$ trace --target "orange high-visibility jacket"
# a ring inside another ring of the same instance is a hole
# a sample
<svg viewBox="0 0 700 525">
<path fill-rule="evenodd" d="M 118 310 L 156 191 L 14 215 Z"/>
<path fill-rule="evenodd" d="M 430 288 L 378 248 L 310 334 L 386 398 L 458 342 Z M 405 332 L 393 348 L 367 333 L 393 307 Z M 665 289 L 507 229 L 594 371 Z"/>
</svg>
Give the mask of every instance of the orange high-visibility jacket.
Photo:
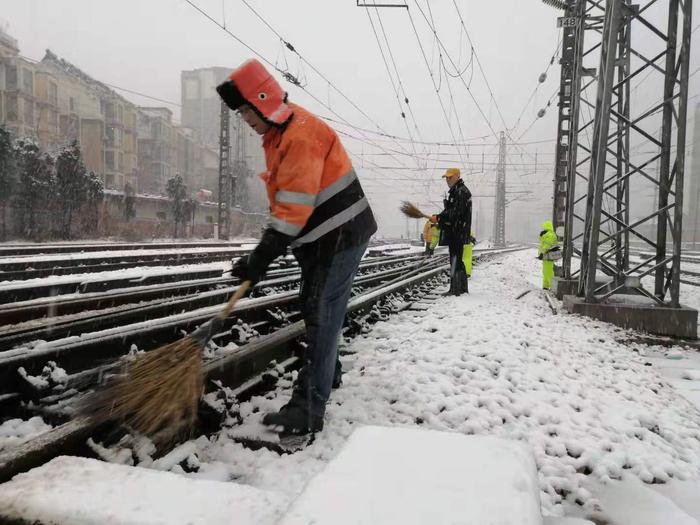
<svg viewBox="0 0 700 525">
<path fill-rule="evenodd" d="M 271 129 L 264 137 L 263 144 L 266 159 L 267 171 L 261 175 L 266 184 L 271 210 L 271 227 L 279 232 L 295 237 L 292 247 L 298 247 L 322 239 L 332 241 L 336 250 L 366 241 L 376 230 L 376 224 L 369 205 L 350 160 L 336 133 L 322 120 L 296 104 L 288 103 L 293 112 L 293 116 L 284 127 Z"/>
</svg>

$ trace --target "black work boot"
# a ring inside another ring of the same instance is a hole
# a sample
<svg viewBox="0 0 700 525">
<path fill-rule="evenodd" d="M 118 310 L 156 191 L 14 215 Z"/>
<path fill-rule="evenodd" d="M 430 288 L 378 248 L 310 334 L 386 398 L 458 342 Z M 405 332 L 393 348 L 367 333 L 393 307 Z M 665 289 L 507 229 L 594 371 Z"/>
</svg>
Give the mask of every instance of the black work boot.
<svg viewBox="0 0 700 525">
<path fill-rule="evenodd" d="M 340 361 L 336 360 L 335 370 L 332 385 L 332 389 L 338 389 L 342 384 L 342 365 Z"/>
<path fill-rule="evenodd" d="M 323 416 L 324 412 L 323 408 L 319 411 L 318 402 L 310 401 L 295 391 L 289 402 L 281 408 L 278 412 L 266 414 L 262 420 L 263 424 L 272 427 L 281 435 L 301 435 L 318 432 L 322 430 L 324 425 Z M 324 407 L 325 403 L 320 406 Z"/>
</svg>

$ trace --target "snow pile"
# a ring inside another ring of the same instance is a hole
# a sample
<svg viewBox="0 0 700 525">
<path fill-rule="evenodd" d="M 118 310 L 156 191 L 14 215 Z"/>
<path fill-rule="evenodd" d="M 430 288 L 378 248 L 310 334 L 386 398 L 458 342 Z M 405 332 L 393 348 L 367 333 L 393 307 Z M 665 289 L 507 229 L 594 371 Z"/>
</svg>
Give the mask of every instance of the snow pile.
<svg viewBox="0 0 700 525">
<path fill-rule="evenodd" d="M 272 524 L 289 502 L 284 494 L 263 491 L 244 485 L 190 479 L 170 473 L 106 463 L 97 460 L 71 457 L 60 457 L 41 467 L 17 476 L 10 482 L 0 485 L 0 520 L 22 518 L 28 522 L 57 523 L 77 525 L 205 525 L 231 523 L 243 525 Z"/>
<path fill-rule="evenodd" d="M 49 361 L 44 367 L 40 375 L 36 376 L 29 375 L 23 367 L 18 367 L 18 374 L 29 384 L 38 391 L 42 391 L 51 389 L 56 390 L 64 390 L 68 376 L 65 370 L 57 365 L 56 361 Z"/>
<path fill-rule="evenodd" d="M 0 453 L 20 445 L 39 435 L 52 429 L 51 425 L 46 424 L 40 416 L 35 416 L 27 420 L 18 419 L 10 419 L 0 424 Z"/>
<path fill-rule="evenodd" d="M 460 434 L 425 430 L 372 427 L 363 427 L 354 431 L 338 455 L 310 482 L 282 520 L 280 525 L 327 524 L 389 524 L 460 523 L 466 525 L 497 523 L 504 525 L 542 525 L 535 468 L 532 456 L 525 446 L 514 442 L 488 437 L 467 437 Z"/>
</svg>

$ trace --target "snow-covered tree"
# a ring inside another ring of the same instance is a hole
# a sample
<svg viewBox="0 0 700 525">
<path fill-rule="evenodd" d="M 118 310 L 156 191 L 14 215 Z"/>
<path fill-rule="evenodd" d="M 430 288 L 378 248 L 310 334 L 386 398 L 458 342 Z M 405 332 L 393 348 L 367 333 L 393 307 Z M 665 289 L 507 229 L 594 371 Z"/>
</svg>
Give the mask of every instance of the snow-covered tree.
<svg viewBox="0 0 700 525">
<path fill-rule="evenodd" d="M 91 233 L 96 233 L 99 222 L 99 210 L 104 198 L 104 187 L 100 178 L 94 173 L 94 172 L 90 171 L 85 175 L 86 199 L 87 216 L 89 219 L 89 227 L 85 230 Z"/>
<path fill-rule="evenodd" d="M 174 221 L 174 236 L 178 238 L 179 225 L 183 225 L 183 234 L 188 217 L 186 202 L 187 198 L 187 188 L 180 173 L 167 181 L 166 190 L 168 195 L 172 202 L 173 215 Z"/>
<path fill-rule="evenodd" d="M 61 234 L 64 239 L 71 239 L 73 217 L 74 213 L 87 201 L 88 181 L 87 170 L 82 161 L 79 143 L 74 140 L 66 147 L 61 150 L 56 159 L 56 186 L 60 217 Z"/>
<path fill-rule="evenodd" d="M 123 208 L 124 215 L 124 219 L 128 222 L 136 216 L 135 203 L 135 191 L 132 185 L 127 182 L 124 187 Z"/>
<path fill-rule="evenodd" d="M 6 218 L 7 214 L 6 210 L 8 206 L 11 196 L 14 190 L 16 173 L 15 153 L 13 147 L 12 138 L 10 133 L 4 126 L 0 125 L 0 219 L 1 223 L 0 230 L 0 240 L 6 240 L 6 226 L 7 222 Z"/>
<path fill-rule="evenodd" d="M 26 237 L 36 239 L 45 237 L 51 233 L 50 228 L 51 211 L 53 207 L 52 195 L 55 186 L 54 171 L 54 159 L 50 155 L 41 152 L 36 142 L 27 138 L 22 138 L 16 141 L 14 149 L 17 166 L 17 189 L 14 196 L 15 206 L 18 210 L 18 218 L 17 225 L 19 232 Z"/>
</svg>

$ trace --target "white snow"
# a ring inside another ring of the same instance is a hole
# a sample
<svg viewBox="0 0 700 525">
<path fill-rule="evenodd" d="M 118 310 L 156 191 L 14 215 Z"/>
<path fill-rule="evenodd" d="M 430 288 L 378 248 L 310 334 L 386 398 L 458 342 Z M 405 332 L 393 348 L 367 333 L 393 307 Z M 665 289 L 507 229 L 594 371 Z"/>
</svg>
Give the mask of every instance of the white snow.
<svg viewBox="0 0 700 525">
<path fill-rule="evenodd" d="M 9 482 L 0 485 L 0 519 L 22 518 L 28 522 L 36 520 L 45 523 L 80 525 L 211 525 L 217 524 L 256 525 L 273 524 L 276 517 L 289 505 L 285 494 L 260 490 L 246 485 L 189 479 L 172 473 L 105 463 L 97 460 L 62 456 L 25 474 L 18 475 Z"/>
<path fill-rule="evenodd" d="M 429 523 L 475 525 L 494 523 L 501 525 L 541 525 L 536 470 L 531 452 L 521 443 L 489 437 L 469 437 L 456 433 L 414 429 L 388 428 L 368 426 L 356 429 L 335 458 L 330 461 L 323 471 L 312 479 L 281 521 L 280 525 L 303 525 L 311 523 L 342 525 L 363 524 L 422 524 Z"/>
<path fill-rule="evenodd" d="M 18 418 L 6 420 L 0 426 L 0 452 L 4 452 L 20 445 L 39 435 L 52 429 L 51 425 L 46 424 L 40 416 L 34 416 L 27 420 L 23 420 Z"/>
<path fill-rule="evenodd" d="M 698 520 L 687 513 L 674 503 L 671 498 L 665 496 L 646 485 L 635 477 L 623 476 L 622 481 L 609 484 L 603 490 L 599 490 L 600 510 L 592 514 L 613 524 L 656 525 L 698 525 Z"/>
<path fill-rule="evenodd" d="M 244 482 L 268 490 L 284 490 L 294 497 L 336 455 L 357 425 L 418 427 L 525 441 L 533 450 L 538 470 L 541 505 L 546 516 L 568 515 L 570 506 L 580 509 L 583 515 L 594 513 L 599 506 L 598 486 L 608 487 L 625 474 L 647 481 L 700 480 L 700 412 L 653 367 L 646 366 L 639 354 L 641 346 L 625 343 L 634 333 L 583 316 L 553 315 L 541 291 L 535 290 L 516 302 L 516 294 L 540 284 L 540 264 L 529 250 L 508 255 L 476 267 L 468 297 L 438 299 L 428 311 L 405 311 L 373 326 L 372 330 L 352 341 L 344 350 L 353 353 L 343 358 L 346 371 L 343 387 L 332 394 L 326 417 L 326 427 L 311 446 L 293 455 L 281 457 L 267 450 L 251 451 L 230 439 L 226 428 L 199 447 L 197 455 L 202 465 L 219 465 Z M 257 397 L 239 407 L 243 417 L 275 409 L 288 400 L 289 384 L 283 381 L 275 396 Z"/>
</svg>

